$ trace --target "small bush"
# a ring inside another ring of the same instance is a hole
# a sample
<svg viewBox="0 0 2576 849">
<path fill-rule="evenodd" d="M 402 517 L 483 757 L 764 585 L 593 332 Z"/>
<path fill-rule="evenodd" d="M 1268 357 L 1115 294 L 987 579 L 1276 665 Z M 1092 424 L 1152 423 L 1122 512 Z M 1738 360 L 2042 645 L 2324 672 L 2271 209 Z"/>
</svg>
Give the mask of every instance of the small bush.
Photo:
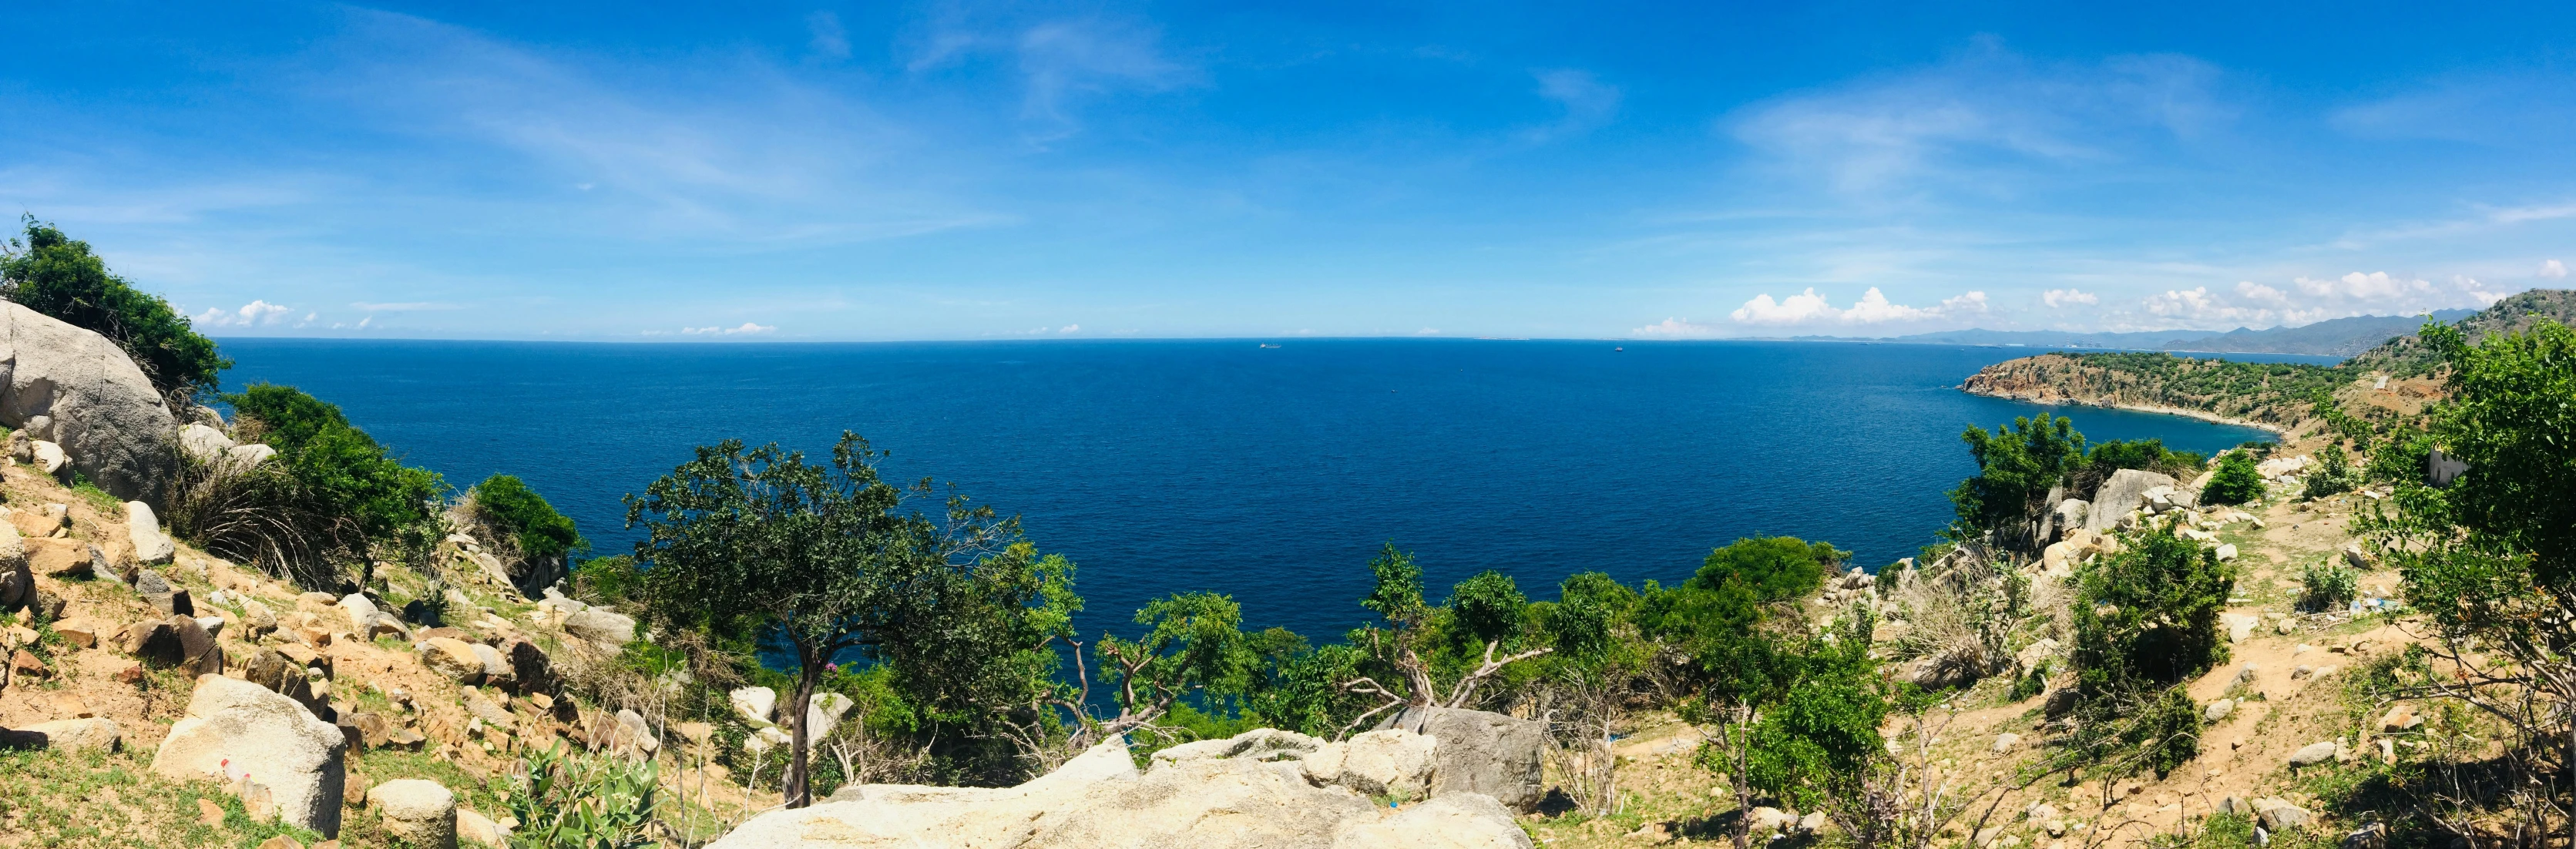
<svg viewBox="0 0 2576 849">
<path fill-rule="evenodd" d="M 530 562 L 554 562 L 589 545 L 578 533 L 572 519 L 559 512 L 547 501 L 514 475 L 496 474 L 471 488 L 469 498 L 478 517 L 494 528 L 509 535 L 522 556 Z"/>
<path fill-rule="evenodd" d="M 2328 446 L 2321 453 L 2320 467 L 2309 475 L 2304 482 L 2301 497 L 2312 500 L 2351 491 L 2358 485 L 2360 476 L 2349 466 L 2340 447 Z"/>
<path fill-rule="evenodd" d="M 2262 498 L 2264 485 L 2251 454 L 2240 449 L 2221 454 L 2216 472 L 2200 494 L 2200 503 L 2212 505 L 2239 505 Z"/>
<path fill-rule="evenodd" d="M 2357 597 L 2357 572 L 2331 560 L 2306 567 L 2301 577 L 2303 588 L 2300 603 L 2303 608 L 2312 611 L 2326 611 L 2342 609 Z"/>
<path fill-rule="evenodd" d="M 562 745 L 531 750 L 523 760 L 505 804 L 521 824 L 509 837 L 513 849 L 548 849 L 565 846 L 616 849 L 646 846 L 654 823 L 658 765 L 653 761 L 636 762 L 612 756 L 580 753 Z"/>
</svg>

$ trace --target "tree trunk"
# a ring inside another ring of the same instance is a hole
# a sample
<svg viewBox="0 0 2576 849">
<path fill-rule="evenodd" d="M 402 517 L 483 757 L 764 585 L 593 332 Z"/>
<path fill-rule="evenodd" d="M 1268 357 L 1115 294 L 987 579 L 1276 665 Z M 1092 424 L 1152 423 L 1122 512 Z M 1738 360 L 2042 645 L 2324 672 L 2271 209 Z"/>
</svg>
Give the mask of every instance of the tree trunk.
<svg viewBox="0 0 2576 849">
<path fill-rule="evenodd" d="M 783 785 L 783 800 L 785 807 L 792 809 L 810 806 L 812 802 L 810 790 L 809 745 L 807 721 L 810 699 L 823 671 L 823 662 L 809 649 L 799 646 L 800 666 L 796 685 L 786 716 L 790 730 L 790 761 Z"/>
</svg>

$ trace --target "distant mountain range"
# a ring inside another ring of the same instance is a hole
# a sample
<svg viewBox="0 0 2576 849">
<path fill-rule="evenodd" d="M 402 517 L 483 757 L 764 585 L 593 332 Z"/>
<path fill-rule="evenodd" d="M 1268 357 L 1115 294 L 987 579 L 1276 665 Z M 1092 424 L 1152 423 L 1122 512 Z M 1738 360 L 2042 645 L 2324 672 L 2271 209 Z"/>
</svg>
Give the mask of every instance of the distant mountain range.
<svg viewBox="0 0 2576 849">
<path fill-rule="evenodd" d="M 1801 340 L 1828 341 L 1884 341 L 1908 343 L 2184 351 L 2223 353 L 2271 353 L 2350 357 L 2421 328 L 2425 316 L 2362 316 L 2323 321 L 2302 326 L 2256 330 L 2241 328 L 2230 331 L 2168 331 L 2113 333 L 2106 332 L 1961 330 L 1872 339 L 1814 336 L 1794 337 Z M 2478 314 L 2477 310 L 2459 309 L 2431 312 L 2431 319 L 2452 323 Z"/>
</svg>

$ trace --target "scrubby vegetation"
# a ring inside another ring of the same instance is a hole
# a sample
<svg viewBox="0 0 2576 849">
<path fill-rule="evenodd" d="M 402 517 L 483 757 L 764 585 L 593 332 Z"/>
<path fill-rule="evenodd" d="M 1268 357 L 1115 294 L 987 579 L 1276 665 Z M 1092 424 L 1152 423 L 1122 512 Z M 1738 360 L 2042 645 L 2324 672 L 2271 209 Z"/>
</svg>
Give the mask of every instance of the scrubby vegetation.
<svg viewBox="0 0 2576 849">
<path fill-rule="evenodd" d="M 168 512 L 173 531 L 217 554 L 289 577 L 306 586 L 327 589 L 365 582 L 377 546 L 398 547 L 406 531 L 417 538 L 412 547 L 434 546 L 443 534 L 429 526 L 445 487 L 436 473 L 403 465 L 382 445 L 350 423 L 339 408 L 291 387 L 257 384 L 223 398 L 236 412 L 235 430 L 243 441 L 267 443 L 278 451 L 276 458 L 256 465 L 191 460 Z"/>
</svg>

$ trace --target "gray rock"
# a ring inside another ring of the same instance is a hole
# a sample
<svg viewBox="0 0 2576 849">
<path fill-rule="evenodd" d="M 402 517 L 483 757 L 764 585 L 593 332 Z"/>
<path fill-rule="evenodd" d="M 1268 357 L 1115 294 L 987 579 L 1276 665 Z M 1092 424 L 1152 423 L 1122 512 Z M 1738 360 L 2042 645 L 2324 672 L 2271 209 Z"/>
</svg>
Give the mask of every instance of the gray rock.
<svg viewBox="0 0 2576 849">
<path fill-rule="evenodd" d="M 236 467 L 245 469 L 254 467 L 276 456 L 277 450 L 267 444 L 248 444 L 233 447 L 226 452 L 227 456 Z"/>
<path fill-rule="evenodd" d="M 118 346 L 98 334 L 48 317 L 15 303 L 0 303 L 0 423 L 29 430 L 30 438 L 59 444 L 72 468 L 117 498 L 162 506 L 177 469 L 178 422 L 144 373 Z"/>
<path fill-rule="evenodd" d="M 96 717 L 52 721 L 30 725 L 16 730 L 0 729 L 0 749 L 43 749 L 71 753 L 93 750 L 112 752 L 121 747 L 122 738 L 119 726 L 110 718 Z"/>
<path fill-rule="evenodd" d="M 488 686 L 505 687 L 515 683 L 515 671 L 507 658 L 495 647 L 479 643 L 470 644 L 470 648 L 483 664 L 483 680 Z"/>
<path fill-rule="evenodd" d="M 180 427 L 178 433 L 178 444 L 185 456 L 198 464 L 210 466 L 225 458 L 226 453 L 237 444 L 216 428 L 205 424 L 191 422 Z"/>
<path fill-rule="evenodd" d="M 2220 721 L 2230 716 L 2237 703 L 2230 699 L 2218 699 L 2208 704 L 2203 714 L 2205 721 L 2212 722 Z"/>
<path fill-rule="evenodd" d="M 1306 780 L 1319 786 L 1338 785 L 1367 796 L 1390 795 L 1420 798 L 1428 794 L 1435 769 L 1434 753 L 1437 739 L 1402 729 L 1383 729 L 1358 734 L 1340 742 L 1326 744 L 1299 761 Z"/>
<path fill-rule="evenodd" d="M 1431 793 L 1434 798 L 1451 793 L 1476 793 L 1489 796 L 1508 809 L 1524 812 L 1535 809 L 1543 797 L 1542 756 L 1547 739 L 1544 724 L 1492 712 L 1444 708 L 1409 708 L 1397 716 L 1388 727 L 1405 728 L 1438 740 L 1434 755 L 1436 764 Z"/>
<path fill-rule="evenodd" d="M 418 779 L 402 779 L 382 783 L 370 790 L 367 796 L 368 804 L 380 811 L 387 833 L 405 845 L 441 849 L 453 849 L 457 844 L 456 800 L 450 791 L 436 782 Z"/>
<path fill-rule="evenodd" d="M 200 677 L 185 716 L 176 722 L 154 756 L 152 771 L 171 779 L 229 781 L 244 775 L 269 789 L 282 821 L 330 836 L 339 830 L 345 778 L 345 736 L 335 725 L 318 719 L 293 700 L 249 682 L 218 676 Z"/>
<path fill-rule="evenodd" d="M 160 526 L 156 514 L 151 506 L 138 500 L 125 502 L 129 536 L 137 560 L 146 564 L 167 564 L 173 560 L 176 550 L 173 542 Z"/>
<path fill-rule="evenodd" d="M 1997 735 L 1991 750 L 1998 753 L 2009 751 L 2017 745 L 2020 738 L 2017 733 L 2006 732 Z"/>
<path fill-rule="evenodd" d="M 630 617 L 599 608 L 590 608 L 572 614 L 564 621 L 564 631 L 605 648 L 613 650 L 633 641 L 636 622 Z"/>
<path fill-rule="evenodd" d="M 2340 746 L 2336 741 L 2323 741 L 2310 744 L 2298 750 L 2291 755 L 2287 763 L 2294 767 L 2310 766 L 2335 760 Z"/>
<path fill-rule="evenodd" d="M 2118 526 L 2118 521 L 2145 503 L 2146 490 L 2159 486 L 2172 487 L 2178 484 L 2172 477 L 2158 473 L 2132 469 L 2117 470 L 2098 488 L 2087 512 L 2084 527 L 2092 531 L 2106 531 Z"/>
<path fill-rule="evenodd" d="M 2259 821 L 2268 830 L 2276 833 L 2302 828 L 2312 821 L 2312 815 L 2306 810 L 2281 799 L 2267 797 L 2254 800 L 2252 806 Z"/>
<path fill-rule="evenodd" d="M 1199 741 L 1170 747 L 1156 751 L 1151 758 L 1156 765 L 1206 758 L 1245 758 L 1258 761 L 1266 761 L 1284 758 L 1300 758 L 1319 749 L 1325 741 L 1293 731 L 1264 728 L 1247 732 L 1231 738 Z"/>
</svg>

